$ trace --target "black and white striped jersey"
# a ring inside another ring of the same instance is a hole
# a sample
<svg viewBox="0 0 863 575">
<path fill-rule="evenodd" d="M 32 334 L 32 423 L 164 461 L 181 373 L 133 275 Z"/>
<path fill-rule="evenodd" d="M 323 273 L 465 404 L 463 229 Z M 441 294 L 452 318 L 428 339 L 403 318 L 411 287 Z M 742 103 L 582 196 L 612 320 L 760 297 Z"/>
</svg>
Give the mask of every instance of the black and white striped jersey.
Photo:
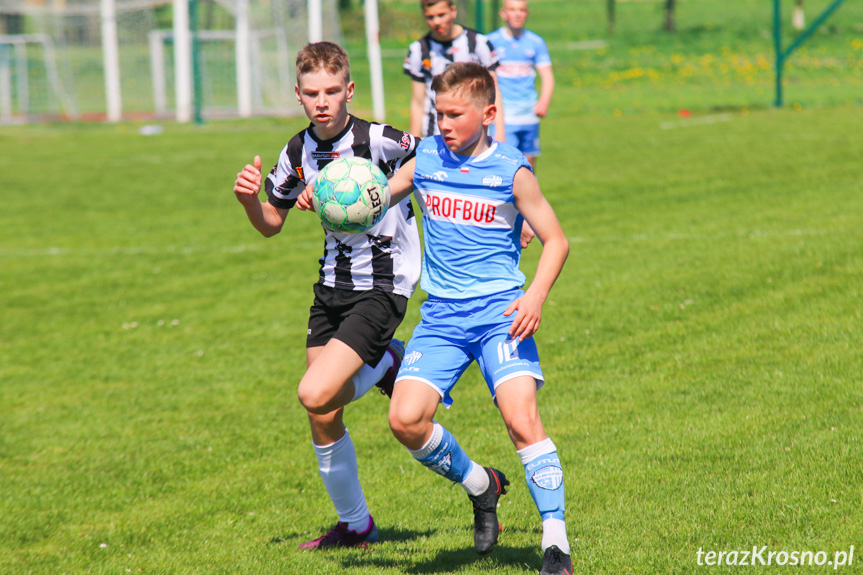
<svg viewBox="0 0 863 575">
<path fill-rule="evenodd" d="M 418 283 L 421 267 L 421 250 L 416 220 L 410 196 L 396 206 L 390 207 L 380 223 L 365 232 L 353 234 L 337 233 L 326 230 L 324 253 L 320 260 L 320 284 L 331 287 L 359 291 L 378 290 L 410 297 Z M 355 156 L 368 159 L 377 165 L 389 177 L 405 162 L 415 155 L 417 141 L 411 134 L 397 130 L 387 125 L 372 123 L 349 115 L 348 125 L 340 134 L 329 140 L 319 140 L 310 126 L 293 137 L 281 152 L 278 162 L 267 176 L 264 186 L 270 203 L 280 209 L 291 209 L 307 184 L 313 182 L 317 174 L 323 167 L 337 158 Z"/>
<path fill-rule="evenodd" d="M 472 29 L 466 28 L 453 40 L 441 43 L 433 39 L 430 33 L 411 43 L 403 65 L 403 70 L 413 81 L 424 83 L 426 88 L 423 111 L 422 137 L 439 134 L 435 105 L 434 92 L 431 87 L 433 77 L 440 74 L 450 65 L 456 62 L 471 62 L 478 63 L 491 71 L 495 71 L 499 64 L 497 55 L 492 44 L 487 37 Z"/>
</svg>

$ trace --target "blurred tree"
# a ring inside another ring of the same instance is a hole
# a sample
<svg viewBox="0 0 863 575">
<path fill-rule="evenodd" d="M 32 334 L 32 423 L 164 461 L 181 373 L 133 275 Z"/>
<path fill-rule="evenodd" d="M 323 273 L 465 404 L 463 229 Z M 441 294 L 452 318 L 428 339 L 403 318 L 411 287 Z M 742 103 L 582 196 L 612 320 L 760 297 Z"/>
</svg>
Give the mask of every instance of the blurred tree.
<svg viewBox="0 0 863 575">
<path fill-rule="evenodd" d="M 616 11 L 616 0 L 606 0 L 607 6 L 607 30 L 609 35 L 614 35 Z"/>
<path fill-rule="evenodd" d="M 675 32 L 676 28 L 675 17 L 675 12 L 676 0 L 666 0 L 665 5 L 665 23 L 664 27 L 667 32 Z"/>
<path fill-rule="evenodd" d="M 22 14 L 0 14 L 0 34 L 22 34 L 24 31 L 24 19 Z"/>
<path fill-rule="evenodd" d="M 803 30 L 805 27 L 804 0 L 796 0 L 792 21 L 793 27 L 797 30 Z"/>
</svg>

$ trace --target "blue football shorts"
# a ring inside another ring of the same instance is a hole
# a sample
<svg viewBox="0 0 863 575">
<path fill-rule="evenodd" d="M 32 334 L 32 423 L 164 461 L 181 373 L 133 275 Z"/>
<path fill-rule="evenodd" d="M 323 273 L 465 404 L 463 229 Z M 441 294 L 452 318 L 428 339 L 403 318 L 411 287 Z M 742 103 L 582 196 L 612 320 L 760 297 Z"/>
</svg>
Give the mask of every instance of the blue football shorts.
<svg viewBox="0 0 863 575">
<path fill-rule="evenodd" d="M 539 123 L 533 124 L 505 124 L 506 138 L 506 143 L 515 147 L 521 151 L 527 157 L 535 157 L 541 155 L 539 132 Z M 494 126 L 489 127 L 489 135 L 494 138 Z"/>
<path fill-rule="evenodd" d="M 539 132 L 539 123 L 534 124 L 518 125 L 505 125 L 507 143 L 514 146 L 522 152 L 526 157 L 535 157 L 541 155 Z"/>
<path fill-rule="evenodd" d="M 472 361 L 476 360 L 494 399 L 497 386 L 504 382 L 525 375 L 535 378 L 538 390 L 544 383 L 536 345 L 532 337 L 520 342 L 509 337 L 508 331 L 516 315 L 507 316 L 502 315 L 512 302 L 524 293 L 520 288 L 490 295 L 460 300 L 430 297 L 421 307 L 422 320 L 414 330 L 408 345 L 396 380 L 417 380 L 438 390 L 445 408 L 452 405 L 450 391 Z"/>
</svg>

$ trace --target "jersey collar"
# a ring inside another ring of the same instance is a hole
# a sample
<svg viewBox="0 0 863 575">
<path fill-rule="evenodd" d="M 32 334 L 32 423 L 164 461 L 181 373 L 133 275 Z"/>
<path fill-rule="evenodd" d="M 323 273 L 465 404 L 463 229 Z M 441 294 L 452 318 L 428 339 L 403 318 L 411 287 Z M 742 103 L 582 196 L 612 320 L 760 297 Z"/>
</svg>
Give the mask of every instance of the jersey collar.
<svg viewBox="0 0 863 575">
<path fill-rule="evenodd" d="M 311 124 L 307 130 L 308 135 L 318 144 L 334 142 L 341 140 L 351 129 L 354 123 L 354 117 L 350 113 L 348 116 L 348 121 L 344 129 L 339 132 L 336 136 L 325 140 L 320 139 L 316 134 L 314 130 L 314 124 Z"/>
<path fill-rule="evenodd" d="M 433 38 L 430 32 L 426 34 L 429 40 L 447 49 L 451 48 L 456 40 L 463 36 L 467 34 L 467 28 L 462 25 L 462 31 L 457 35 L 450 40 L 441 42 Z"/>
<path fill-rule="evenodd" d="M 525 29 L 523 28 L 521 33 L 518 37 L 514 36 L 510 30 L 507 26 L 503 26 L 500 30 L 501 36 L 505 39 L 509 41 L 517 41 L 521 39 L 525 33 Z"/>
<path fill-rule="evenodd" d="M 463 156 L 455 153 L 448 149 L 447 150 L 451 159 L 458 164 L 469 164 L 481 162 L 490 156 L 497 149 L 498 145 L 497 141 L 492 140 L 492 141 L 488 149 L 478 156 Z"/>
</svg>

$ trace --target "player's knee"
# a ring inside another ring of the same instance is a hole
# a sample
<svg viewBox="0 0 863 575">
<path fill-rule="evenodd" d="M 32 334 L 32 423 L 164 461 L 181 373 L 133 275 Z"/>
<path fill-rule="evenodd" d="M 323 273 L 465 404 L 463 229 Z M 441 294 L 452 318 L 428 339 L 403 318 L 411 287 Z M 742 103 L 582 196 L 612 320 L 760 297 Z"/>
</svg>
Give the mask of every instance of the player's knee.
<svg viewBox="0 0 863 575">
<path fill-rule="evenodd" d="M 409 433 L 410 424 L 403 418 L 401 414 L 391 408 L 389 412 L 389 422 L 390 428 L 394 436 L 400 441 L 407 437 Z"/>
<path fill-rule="evenodd" d="M 300 402 L 307 411 L 314 414 L 326 414 L 341 406 L 333 405 L 333 398 L 326 394 L 319 386 L 309 385 L 304 381 L 301 381 L 297 391 L 298 398 Z"/>
<path fill-rule="evenodd" d="M 545 438 L 545 434 L 543 426 L 538 414 L 534 412 L 517 413 L 510 417 L 507 422 L 507 427 L 510 437 L 514 444 L 519 445 L 531 445 Z"/>
<path fill-rule="evenodd" d="M 402 409 L 398 409 L 396 405 L 392 405 L 389 414 L 389 422 L 390 428 L 393 434 L 402 444 L 409 445 L 413 444 L 424 436 L 424 423 L 421 419 Z"/>
</svg>

